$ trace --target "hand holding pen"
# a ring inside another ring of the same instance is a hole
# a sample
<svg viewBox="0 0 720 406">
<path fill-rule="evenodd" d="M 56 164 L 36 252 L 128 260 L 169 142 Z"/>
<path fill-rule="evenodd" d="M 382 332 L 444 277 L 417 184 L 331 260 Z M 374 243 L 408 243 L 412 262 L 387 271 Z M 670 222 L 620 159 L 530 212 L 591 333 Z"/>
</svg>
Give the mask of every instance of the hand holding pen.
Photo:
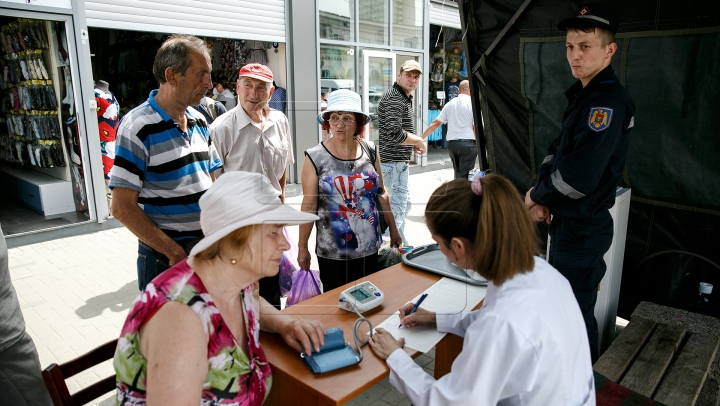
<svg viewBox="0 0 720 406">
<path fill-rule="evenodd" d="M 418 325 L 426 325 L 435 324 L 436 317 L 435 313 L 426 310 L 419 307 L 420 305 L 427 296 L 427 294 L 423 294 L 415 304 L 411 303 L 407 303 L 406 305 L 399 309 L 401 324 L 399 328 L 403 326 L 410 327 Z"/>
</svg>

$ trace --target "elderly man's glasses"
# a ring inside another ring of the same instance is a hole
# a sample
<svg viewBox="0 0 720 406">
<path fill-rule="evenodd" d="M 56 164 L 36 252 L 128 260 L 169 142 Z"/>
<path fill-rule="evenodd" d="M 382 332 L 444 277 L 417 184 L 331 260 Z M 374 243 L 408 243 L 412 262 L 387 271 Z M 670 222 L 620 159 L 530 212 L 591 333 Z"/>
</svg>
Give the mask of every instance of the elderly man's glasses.
<svg viewBox="0 0 720 406">
<path fill-rule="evenodd" d="M 341 123 L 346 126 L 356 122 L 356 120 L 351 118 L 347 117 L 341 119 L 337 117 L 331 117 L 329 120 L 330 124 L 333 125 L 337 126 Z"/>
</svg>

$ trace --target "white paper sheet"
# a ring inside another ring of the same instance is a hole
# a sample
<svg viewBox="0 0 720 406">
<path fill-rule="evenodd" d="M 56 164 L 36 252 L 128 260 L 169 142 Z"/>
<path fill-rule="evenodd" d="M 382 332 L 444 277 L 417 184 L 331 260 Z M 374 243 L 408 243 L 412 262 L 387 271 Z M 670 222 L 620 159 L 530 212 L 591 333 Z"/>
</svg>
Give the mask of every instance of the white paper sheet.
<svg viewBox="0 0 720 406">
<path fill-rule="evenodd" d="M 458 280 L 447 278 L 443 278 L 425 291 L 428 295 L 420 307 L 433 312 L 459 312 L 472 310 L 484 299 L 487 288 L 483 286 L 472 285 Z M 406 346 L 424 353 L 430 351 L 447 333 L 439 333 L 435 326 L 418 326 L 410 328 L 403 327 L 399 328 L 400 323 L 399 312 L 396 312 L 378 326 L 388 331 L 397 339 L 404 337 Z M 419 299 L 420 294 L 412 300 L 413 304 Z"/>
</svg>

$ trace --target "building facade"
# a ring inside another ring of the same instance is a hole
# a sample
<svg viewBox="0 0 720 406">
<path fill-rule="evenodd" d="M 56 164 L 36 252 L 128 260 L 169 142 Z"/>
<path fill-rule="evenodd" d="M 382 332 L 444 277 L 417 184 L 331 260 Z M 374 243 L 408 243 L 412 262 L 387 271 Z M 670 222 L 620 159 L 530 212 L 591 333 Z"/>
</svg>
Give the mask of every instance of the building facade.
<svg viewBox="0 0 720 406">
<path fill-rule="evenodd" d="M 128 0 L 0 0 L 0 27 L 10 36 L 41 35 L 40 42 L 2 44 L 2 68 L 19 71 L 0 87 L 0 180 L 10 199 L 3 199 L 0 223 L 10 244 L 11 238 L 81 226 L 91 229 L 101 227 L 111 217 L 104 177 L 94 91 L 95 81 L 106 80 L 120 103 L 121 115 L 146 99 L 149 92 L 157 86 L 151 74 L 151 62 L 157 47 L 166 36 L 178 32 L 202 37 L 211 49 L 214 76 L 231 86 L 242 64 L 261 61 L 273 70 L 277 86 L 287 88 L 287 113 L 293 130 L 296 163 L 290 172 L 290 182 L 298 182 L 305 150 L 317 144 L 323 135 L 314 118 L 321 109 L 323 94 L 342 88 L 357 91 L 363 98 L 363 107 L 373 118 L 368 137 L 377 139 L 377 102 L 396 79 L 397 67 L 410 58 L 421 63 L 429 77 L 431 33 L 438 29 L 430 24 L 459 28 L 459 15 L 455 1 L 401 0 L 353 0 L 341 2 L 333 0 L 239 0 L 231 2 L 204 2 L 199 9 L 197 1 L 152 2 Z M 417 130 L 421 132 L 427 121 L 429 84 L 424 80 L 414 94 Z M 39 107 L 13 105 L 16 95 L 32 94 L 40 89 L 53 94 L 56 102 Z M 19 123 L 51 123 L 47 134 L 20 134 Z M 33 67 L 41 61 L 47 76 L 30 69 L 25 78 L 22 65 Z"/>
</svg>

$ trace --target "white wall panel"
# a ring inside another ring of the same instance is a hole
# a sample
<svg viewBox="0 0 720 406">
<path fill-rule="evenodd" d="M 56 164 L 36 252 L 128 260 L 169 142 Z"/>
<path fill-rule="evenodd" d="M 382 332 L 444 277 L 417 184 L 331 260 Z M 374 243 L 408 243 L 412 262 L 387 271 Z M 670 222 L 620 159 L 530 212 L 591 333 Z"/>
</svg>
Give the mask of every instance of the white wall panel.
<svg viewBox="0 0 720 406">
<path fill-rule="evenodd" d="M 443 2 L 430 1 L 429 17 L 431 24 L 461 29 L 461 22 L 458 8 L 454 1 L 449 0 L 445 0 L 443 5 Z"/>
<path fill-rule="evenodd" d="M 286 42 L 285 27 L 285 0 L 85 0 L 86 17 L 88 26 L 102 28 L 167 33 L 183 33 L 204 36 L 278 42 Z"/>
</svg>

